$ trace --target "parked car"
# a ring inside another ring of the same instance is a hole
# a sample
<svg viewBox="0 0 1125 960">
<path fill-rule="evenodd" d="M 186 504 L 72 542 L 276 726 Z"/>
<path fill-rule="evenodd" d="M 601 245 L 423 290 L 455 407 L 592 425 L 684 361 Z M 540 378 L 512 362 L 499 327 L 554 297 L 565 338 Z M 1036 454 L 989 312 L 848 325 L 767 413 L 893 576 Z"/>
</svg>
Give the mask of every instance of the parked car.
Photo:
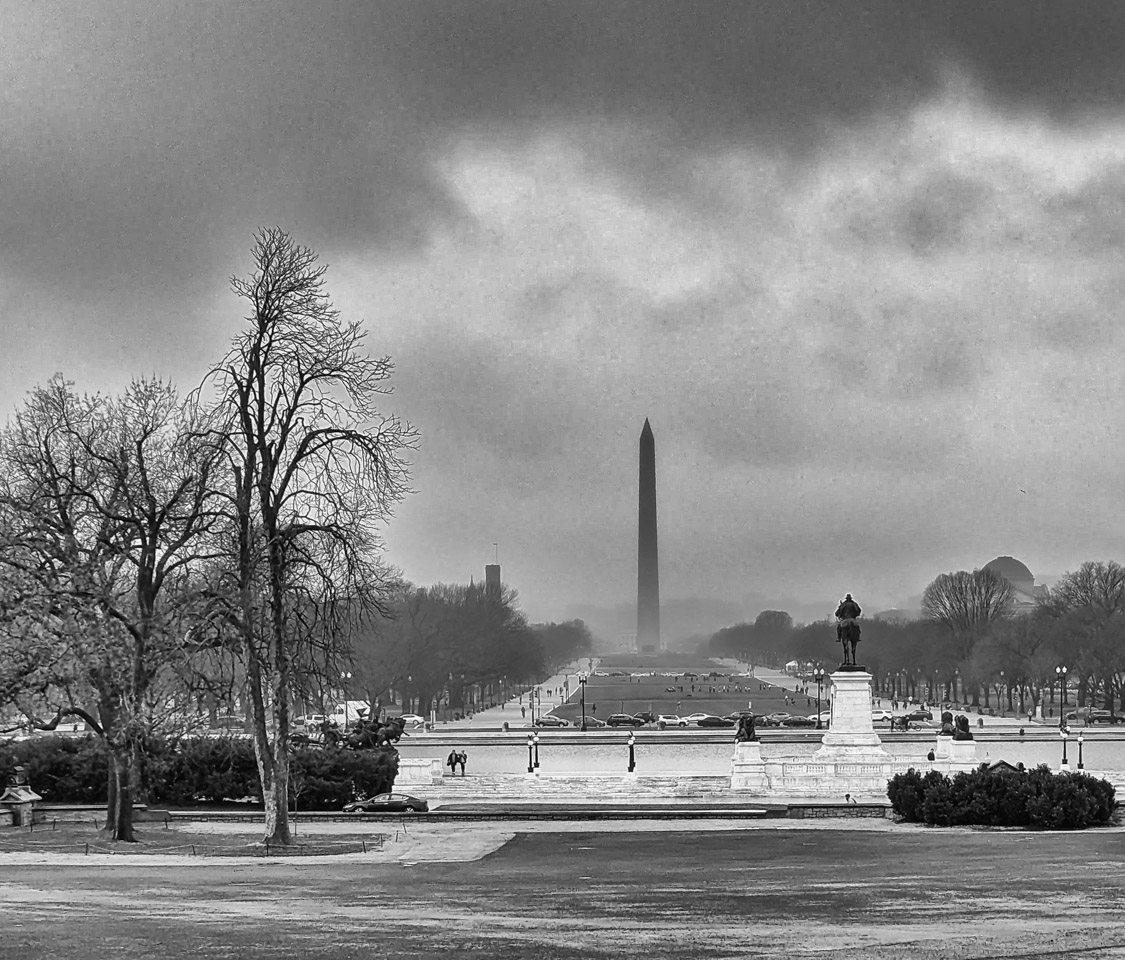
<svg viewBox="0 0 1125 960">
<path fill-rule="evenodd" d="M 658 715 L 656 719 L 657 725 L 662 723 L 668 726 L 673 726 L 686 727 L 688 722 L 677 715 Z"/>
<path fill-rule="evenodd" d="M 822 725 L 826 725 L 830 723 L 831 719 L 831 711 L 824 711 L 819 714 L 819 718 Z M 813 715 L 814 721 L 817 717 L 817 715 Z"/>
<path fill-rule="evenodd" d="M 710 728 L 721 727 L 731 727 L 735 726 L 735 721 L 722 717 L 707 715 L 697 721 L 697 726 Z"/>
<path fill-rule="evenodd" d="M 702 719 L 711 716 L 704 712 L 696 712 L 681 718 L 690 723 L 697 723 Z"/>
<path fill-rule="evenodd" d="M 816 727 L 816 720 L 815 716 L 801 716 L 792 716 L 787 720 L 783 721 L 781 725 L 788 728 L 803 727 Z"/>
<path fill-rule="evenodd" d="M 724 719 L 730 720 L 736 723 L 740 720 L 746 717 L 759 717 L 750 710 L 743 710 L 741 711 L 735 711 L 729 714 L 725 715 Z"/>
<path fill-rule="evenodd" d="M 1125 722 L 1125 718 L 1116 716 L 1110 710 L 1091 708 L 1079 708 L 1066 714 L 1065 719 L 1068 723 L 1081 721 L 1088 725 L 1099 723 L 1114 724 Z"/>
<path fill-rule="evenodd" d="M 889 721 L 894 716 L 892 712 L 884 709 L 876 709 L 872 711 L 872 722 Z"/>
<path fill-rule="evenodd" d="M 655 722 L 656 718 L 656 714 L 646 711 L 645 712 L 641 712 L 635 715 L 636 719 L 640 720 L 642 724 Z"/>
<path fill-rule="evenodd" d="M 575 726 L 581 727 L 584 722 L 587 729 L 594 728 L 599 728 L 606 727 L 608 724 L 604 721 L 591 716 L 586 716 L 584 717 L 579 717 L 574 723 Z"/>
<path fill-rule="evenodd" d="M 404 714 L 399 718 L 408 726 L 416 727 L 422 725 L 426 722 L 423 716 L 415 714 Z"/>
<path fill-rule="evenodd" d="M 644 721 L 633 715 L 625 714 L 614 714 L 607 718 L 607 725 L 611 727 L 627 726 L 634 727 L 643 726 Z"/>
<path fill-rule="evenodd" d="M 905 715 L 908 720 L 912 721 L 928 721 L 933 720 L 933 715 L 931 711 L 921 708 L 917 708 Z"/>
<path fill-rule="evenodd" d="M 570 722 L 562 718 L 551 714 L 540 716 L 540 717 L 534 721 L 534 726 L 547 727 L 570 727 Z"/>
<path fill-rule="evenodd" d="M 768 726 L 779 726 L 787 720 L 791 719 L 791 715 L 785 712 L 776 712 L 759 718 L 760 722 Z"/>
<path fill-rule="evenodd" d="M 425 812 L 429 810 L 427 801 L 406 794 L 396 793 L 386 793 L 344 804 L 343 812 L 386 813 L 397 812 L 406 813 Z"/>
<path fill-rule="evenodd" d="M 294 726 L 319 726 L 326 719 L 324 715 L 316 714 L 300 716 L 293 721 Z"/>
</svg>

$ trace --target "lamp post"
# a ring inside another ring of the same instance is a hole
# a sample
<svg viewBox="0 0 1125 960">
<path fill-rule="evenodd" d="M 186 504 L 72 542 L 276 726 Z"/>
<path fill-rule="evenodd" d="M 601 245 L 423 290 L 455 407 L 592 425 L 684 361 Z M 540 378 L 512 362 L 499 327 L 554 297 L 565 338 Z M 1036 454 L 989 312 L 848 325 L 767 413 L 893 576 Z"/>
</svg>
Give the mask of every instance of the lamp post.
<svg viewBox="0 0 1125 960">
<path fill-rule="evenodd" d="M 822 727 L 821 709 L 822 691 L 822 687 L 825 675 L 823 668 L 818 666 L 814 673 L 814 677 L 817 683 L 817 716 L 816 729 L 821 731 Z"/>
<path fill-rule="evenodd" d="M 1078 749 L 1078 755 L 1077 770 L 1084 770 L 1083 755 L 1083 732 L 1080 730 L 1077 735 Z"/>
<path fill-rule="evenodd" d="M 586 733 L 587 729 L 585 706 L 585 687 L 588 679 L 586 673 L 581 673 L 578 678 L 581 691 L 581 731 Z"/>
<path fill-rule="evenodd" d="M 1056 675 L 1060 685 L 1060 727 L 1064 724 L 1065 709 L 1067 702 L 1067 676 L 1068 668 L 1064 665 L 1060 665 L 1055 668 Z"/>
<path fill-rule="evenodd" d="M 1069 766 L 1067 756 L 1067 742 L 1069 730 L 1065 725 L 1060 725 L 1059 732 L 1062 742 L 1062 747 L 1061 770 L 1065 772 Z"/>
<path fill-rule="evenodd" d="M 533 763 L 533 735 L 528 733 L 528 739 L 527 743 L 528 749 L 528 765 L 527 774 L 534 774 L 535 771 Z"/>
<path fill-rule="evenodd" d="M 630 732 L 628 742 L 629 755 L 628 772 L 632 774 L 635 770 L 635 736 L 633 732 Z"/>
<path fill-rule="evenodd" d="M 533 736 L 534 752 L 534 769 L 538 769 L 540 765 L 539 758 L 539 735 L 537 731 Z"/>
</svg>

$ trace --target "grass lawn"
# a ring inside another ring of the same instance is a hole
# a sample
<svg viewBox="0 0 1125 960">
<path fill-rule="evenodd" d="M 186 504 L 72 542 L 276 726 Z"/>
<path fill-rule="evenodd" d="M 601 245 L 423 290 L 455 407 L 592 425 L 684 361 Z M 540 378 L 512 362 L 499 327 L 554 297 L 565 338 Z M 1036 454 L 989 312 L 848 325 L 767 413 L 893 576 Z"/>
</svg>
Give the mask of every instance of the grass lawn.
<svg viewBox="0 0 1125 960">
<path fill-rule="evenodd" d="M 81 857 L 55 865 L 0 861 L 0 957 L 36 960 L 59 957 L 261 958 L 484 957 L 584 958 L 845 957 L 860 960 L 945 960 L 970 957 L 1125 957 L 1125 829 L 1063 834 L 973 830 L 938 830 L 883 824 L 869 830 L 797 826 L 630 832 L 629 828 L 524 831 L 480 860 L 457 859 L 455 834 L 435 834 L 402 862 L 383 853 L 332 858 L 243 861 L 139 859 Z"/>
</svg>

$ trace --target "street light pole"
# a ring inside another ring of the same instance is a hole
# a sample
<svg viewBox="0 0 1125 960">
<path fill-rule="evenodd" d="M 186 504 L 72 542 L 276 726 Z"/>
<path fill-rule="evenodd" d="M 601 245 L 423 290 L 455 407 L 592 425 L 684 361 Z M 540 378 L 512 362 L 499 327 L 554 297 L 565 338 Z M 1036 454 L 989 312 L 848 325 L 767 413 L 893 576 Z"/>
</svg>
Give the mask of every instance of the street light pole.
<svg viewBox="0 0 1125 960">
<path fill-rule="evenodd" d="M 1060 726 L 1064 725 L 1065 710 L 1067 695 L 1067 676 L 1068 668 L 1064 665 L 1060 665 L 1054 668 L 1060 684 Z"/>
<path fill-rule="evenodd" d="M 1061 770 L 1065 772 L 1069 766 L 1067 756 L 1067 741 L 1069 730 L 1065 725 L 1060 725 L 1059 733 L 1062 740 L 1062 749 Z"/>
<path fill-rule="evenodd" d="M 821 709 L 822 687 L 825 674 L 823 668 L 818 666 L 814 674 L 817 684 L 817 716 L 816 729 L 821 731 L 822 727 Z"/>
<path fill-rule="evenodd" d="M 1080 730 L 1077 736 L 1078 748 L 1078 755 L 1077 770 L 1084 770 L 1083 755 L 1083 732 Z"/>
<path fill-rule="evenodd" d="M 587 729 L 586 717 L 585 698 L 585 688 L 587 681 L 587 675 L 583 673 L 579 675 L 579 680 L 581 692 L 581 731 L 586 733 Z"/>
<path fill-rule="evenodd" d="M 527 743 L 528 749 L 528 765 L 527 774 L 534 774 L 533 755 L 533 735 L 528 733 L 528 739 Z"/>
<path fill-rule="evenodd" d="M 538 769 L 540 765 L 539 760 L 539 735 L 537 731 L 533 736 L 534 750 L 534 768 Z"/>
<path fill-rule="evenodd" d="M 628 741 L 629 755 L 628 772 L 632 774 L 635 770 L 635 736 L 633 732 L 630 732 Z"/>
</svg>

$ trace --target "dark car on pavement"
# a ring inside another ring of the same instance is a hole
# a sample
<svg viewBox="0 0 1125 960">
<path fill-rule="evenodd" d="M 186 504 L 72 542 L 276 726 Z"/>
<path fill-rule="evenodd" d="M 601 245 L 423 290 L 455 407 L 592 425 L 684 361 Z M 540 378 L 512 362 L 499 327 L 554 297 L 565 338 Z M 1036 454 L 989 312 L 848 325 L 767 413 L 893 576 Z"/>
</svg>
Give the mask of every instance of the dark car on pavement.
<svg viewBox="0 0 1125 960">
<path fill-rule="evenodd" d="M 390 813 L 394 812 L 405 813 L 428 812 L 428 805 L 427 801 L 409 795 L 398 793 L 387 793 L 348 803 L 343 807 L 344 812 L 355 813 Z"/>
<path fill-rule="evenodd" d="M 539 717 L 534 722 L 534 726 L 549 727 L 567 727 L 571 725 L 567 720 L 550 714 Z"/>
<path fill-rule="evenodd" d="M 1125 722 L 1125 718 L 1115 716 L 1110 710 L 1091 708 L 1079 708 L 1078 710 L 1067 713 L 1065 719 L 1067 723 L 1083 722 L 1087 725 L 1100 723 L 1113 724 Z"/>
<path fill-rule="evenodd" d="M 611 727 L 626 726 L 636 727 L 643 726 L 645 722 L 636 716 L 627 714 L 614 714 L 607 718 L 607 725 Z"/>
<path fill-rule="evenodd" d="M 758 718 L 761 723 L 768 726 L 779 726 L 783 723 L 791 718 L 791 715 L 785 712 L 776 712 L 771 714 Z"/>
<path fill-rule="evenodd" d="M 905 715 L 907 720 L 914 721 L 928 721 L 933 719 L 933 715 L 931 711 L 922 708 L 918 708 Z"/>
<path fill-rule="evenodd" d="M 585 723 L 587 729 L 594 728 L 606 727 L 607 723 L 592 716 L 578 717 L 574 723 L 574 726 L 581 727 Z"/>
<path fill-rule="evenodd" d="M 805 727 L 815 727 L 817 722 L 815 717 L 799 716 L 792 716 L 787 720 L 783 721 L 781 725 L 788 728 Z"/>
<path fill-rule="evenodd" d="M 702 727 L 734 727 L 735 721 L 724 717 L 708 716 L 697 721 L 697 726 Z"/>
<path fill-rule="evenodd" d="M 656 720 L 656 716 L 653 712 L 640 712 L 634 716 L 643 724 L 648 723 L 654 723 Z"/>
</svg>

